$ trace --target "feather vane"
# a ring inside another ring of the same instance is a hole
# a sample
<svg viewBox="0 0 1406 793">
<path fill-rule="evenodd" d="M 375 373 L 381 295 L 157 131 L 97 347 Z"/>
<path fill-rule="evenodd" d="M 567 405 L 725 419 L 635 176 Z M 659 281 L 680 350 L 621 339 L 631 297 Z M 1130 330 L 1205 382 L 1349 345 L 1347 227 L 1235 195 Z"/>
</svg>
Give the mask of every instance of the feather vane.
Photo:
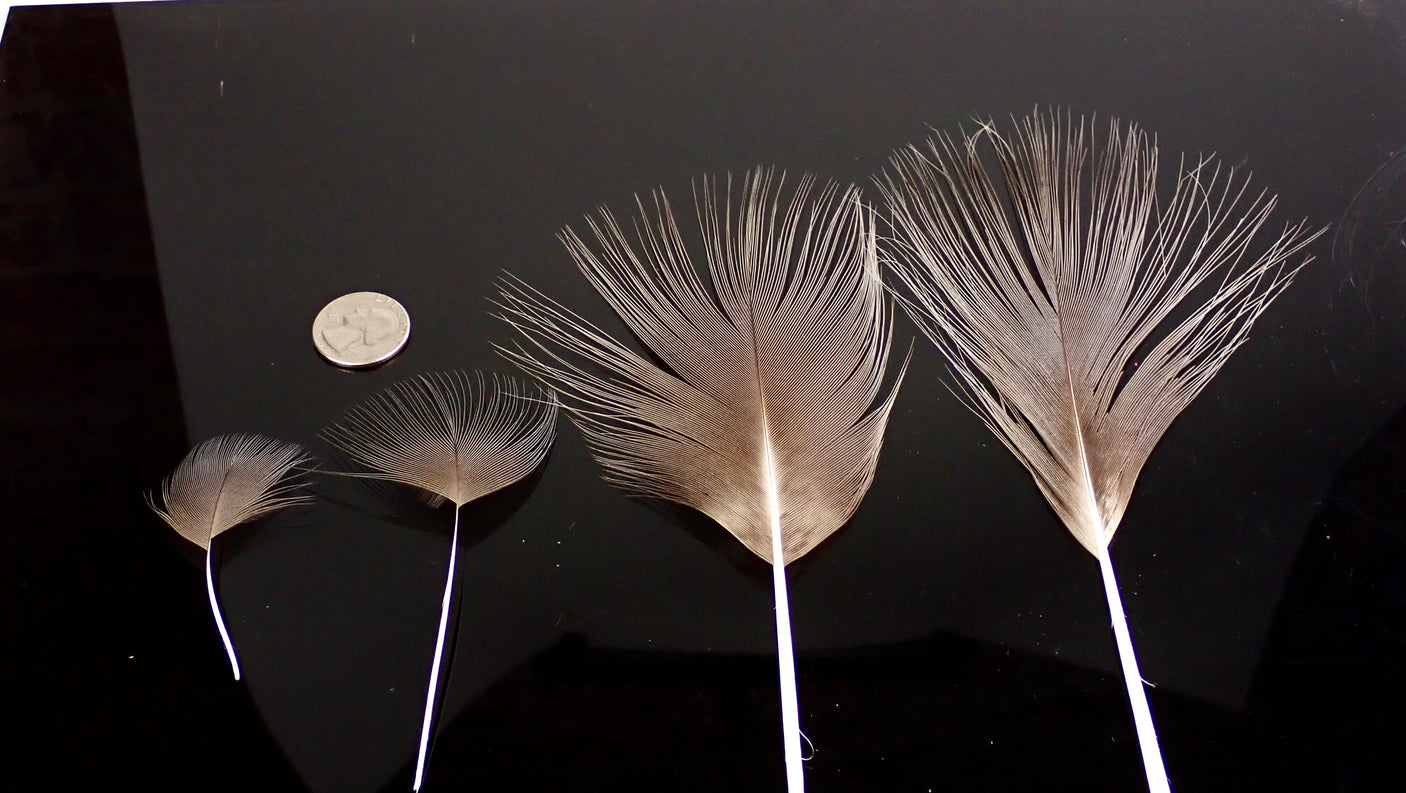
<svg viewBox="0 0 1406 793">
<path fill-rule="evenodd" d="M 881 396 L 892 334 L 882 284 L 878 282 L 871 224 L 854 188 L 823 187 L 814 195 L 814 179 L 803 177 L 789 200 L 783 203 L 779 180 L 766 170 L 747 175 L 738 201 L 730 177 L 725 188 L 705 179 L 697 199 L 702 253 L 710 283 L 701 278 L 665 194 L 657 190 L 649 203 L 639 199 L 634 241 L 607 209 L 587 220 L 593 246 L 568 227 L 561 238 L 582 272 L 662 367 L 615 340 L 604 331 L 510 275 L 503 283 L 502 314 L 536 350 L 503 349 L 519 367 L 559 389 L 610 482 L 636 494 L 680 502 L 710 516 L 761 558 L 773 563 L 770 495 L 774 491 L 783 519 L 782 555 L 786 564 L 803 556 L 849 520 L 870 484 L 897 383 Z M 777 481 L 771 488 L 764 447 L 769 447 Z"/>
<path fill-rule="evenodd" d="M 1293 224 L 1247 262 L 1242 261 L 1276 204 L 1272 195 L 1249 193 L 1248 184 L 1207 157 L 1182 170 L 1170 202 L 1159 208 L 1156 190 L 1157 151 L 1144 131 L 1112 122 L 1102 154 L 1096 157 L 1086 122 L 1035 115 L 1025 120 L 1013 140 L 988 127 L 958 143 L 945 135 L 897 154 L 879 185 L 893 217 L 895 236 L 887 247 L 892 271 L 902 285 L 911 316 L 947 356 L 972 407 L 1025 466 L 1071 533 L 1092 555 L 1101 555 L 1120 524 L 1138 474 L 1166 429 L 1243 343 L 1252 324 L 1307 262 L 1288 264 L 1319 232 Z M 996 151 L 1011 209 L 980 160 L 979 141 L 989 139 Z"/>
<path fill-rule="evenodd" d="M 212 438 L 194 447 L 161 486 L 159 506 L 150 496 L 147 501 L 155 513 L 185 539 L 208 551 L 214 536 L 290 505 L 309 502 L 311 497 L 296 492 L 300 484 L 298 476 L 289 473 L 310 462 L 311 458 L 302 446 L 257 435 L 231 434 Z"/>
</svg>

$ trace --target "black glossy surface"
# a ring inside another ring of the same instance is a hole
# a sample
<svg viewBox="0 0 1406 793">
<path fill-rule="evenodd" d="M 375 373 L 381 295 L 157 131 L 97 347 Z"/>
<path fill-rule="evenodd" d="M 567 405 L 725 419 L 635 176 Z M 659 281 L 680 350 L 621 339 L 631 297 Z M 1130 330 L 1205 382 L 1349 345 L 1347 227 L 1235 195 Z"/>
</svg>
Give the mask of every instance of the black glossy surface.
<svg viewBox="0 0 1406 793">
<path fill-rule="evenodd" d="M 247 679 L 233 683 L 206 606 L 198 561 L 140 502 L 193 442 L 223 431 L 259 431 L 315 445 L 318 428 L 389 381 L 445 366 L 504 369 L 490 347 L 510 334 L 487 313 L 497 271 L 506 268 L 613 328 L 553 236 L 599 203 L 624 210 L 632 194 L 662 183 L 684 206 L 691 177 L 764 163 L 865 185 L 893 148 L 982 114 L 1003 117 L 1047 102 L 1135 121 L 1158 133 L 1166 168 L 1180 151 L 1215 150 L 1281 197 L 1280 219 L 1345 220 L 1220 376 L 1171 429 L 1144 471 L 1113 552 L 1175 790 L 1389 791 L 1402 729 L 1406 501 L 1402 446 L 1406 189 L 1392 155 L 1406 143 L 1406 16 L 1400 3 L 1271 2 L 1233 3 L 650 4 L 225 3 L 15 10 L 0 50 L 0 299 L 9 375 L 0 378 L 4 720 L 20 737 L 3 748 L 14 790 L 407 790 L 448 543 L 448 518 L 392 491 L 324 483 L 320 503 L 232 533 L 221 545 L 221 595 Z M 1141 790 L 1141 770 L 1095 564 L 1060 528 L 1024 472 L 946 392 L 938 355 L 920 339 L 870 494 L 849 527 L 790 570 L 803 726 L 818 749 L 806 773 L 809 790 Z M 538 479 L 465 517 L 461 621 L 445 720 L 425 789 L 778 790 L 783 788 L 769 584 L 764 567 L 708 521 L 635 504 L 603 485 L 569 425 Z M 416 323 L 410 348 L 390 365 L 354 375 L 324 365 L 307 338 L 312 315 L 331 297 L 363 288 L 396 295 Z"/>
</svg>

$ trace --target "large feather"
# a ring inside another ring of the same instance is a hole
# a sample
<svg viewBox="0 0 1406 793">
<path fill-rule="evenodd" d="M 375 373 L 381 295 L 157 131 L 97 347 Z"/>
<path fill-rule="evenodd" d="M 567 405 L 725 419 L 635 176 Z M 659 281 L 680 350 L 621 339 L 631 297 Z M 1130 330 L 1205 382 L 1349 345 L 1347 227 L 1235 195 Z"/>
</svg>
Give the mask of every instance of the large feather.
<svg viewBox="0 0 1406 793">
<path fill-rule="evenodd" d="M 514 278 L 503 283 L 502 314 L 535 348 L 503 351 L 526 371 L 557 388 L 611 482 L 635 494 L 677 501 L 707 514 L 773 567 L 789 789 L 801 790 L 800 744 L 784 567 L 813 549 L 851 517 L 871 482 L 897 385 L 881 394 L 892 332 L 883 288 L 877 277 L 872 219 L 853 188 L 816 187 L 808 176 L 787 192 L 769 170 L 757 170 L 743 178 L 740 192 L 705 179 L 696 200 L 700 228 L 697 238 L 686 241 L 661 190 L 639 205 L 633 240 L 606 209 L 588 220 L 590 243 L 568 228 L 561 237 L 580 269 L 662 367 L 608 336 L 605 332 Z M 696 269 L 689 243 L 702 253 L 710 283 Z"/>
<path fill-rule="evenodd" d="M 208 599 L 236 680 L 242 677 L 237 657 L 223 619 L 214 587 L 211 553 L 214 538 L 228 530 L 293 504 L 304 503 L 311 499 L 296 492 L 300 483 L 297 468 L 311 461 L 302 446 L 257 435 L 232 434 L 212 438 L 194 447 L 161 486 L 159 507 L 150 495 L 147 504 L 182 537 L 207 551 L 205 568 Z"/>
<path fill-rule="evenodd" d="M 323 438 L 372 472 L 366 475 L 411 486 L 439 501 L 455 504 L 451 550 L 422 723 L 413 786 L 416 791 L 422 786 L 429 749 L 451 604 L 454 592 L 459 528 L 459 507 L 523 479 L 541 464 L 553 442 L 557 407 L 553 395 L 522 387 L 515 379 L 494 375 L 490 386 L 480 373 L 471 378 L 459 371 L 424 375 L 397 383 L 350 410 L 341 421 L 323 430 Z"/>
<path fill-rule="evenodd" d="M 904 289 L 909 313 L 947 357 L 972 407 L 1026 468 L 1074 538 L 1100 562 L 1150 784 L 1155 791 L 1168 788 L 1107 550 L 1130 499 L 1138 474 L 1165 430 L 1243 343 L 1252 323 L 1287 286 L 1301 265 L 1289 262 L 1318 234 L 1303 223 L 1288 226 L 1265 246 L 1251 247 L 1275 205 L 1275 197 L 1248 192 L 1247 182 L 1205 157 L 1182 168 L 1170 201 L 1157 202 L 1157 147 L 1142 130 L 1112 122 L 1102 152 L 1096 153 L 1090 123 L 1036 113 L 1021 122 L 1014 138 L 1001 137 L 990 125 L 958 142 L 944 135 L 898 153 L 879 183 L 895 228 L 886 256 Z M 980 141 L 989 139 L 1000 165 L 1003 191 L 983 165 Z"/>
</svg>

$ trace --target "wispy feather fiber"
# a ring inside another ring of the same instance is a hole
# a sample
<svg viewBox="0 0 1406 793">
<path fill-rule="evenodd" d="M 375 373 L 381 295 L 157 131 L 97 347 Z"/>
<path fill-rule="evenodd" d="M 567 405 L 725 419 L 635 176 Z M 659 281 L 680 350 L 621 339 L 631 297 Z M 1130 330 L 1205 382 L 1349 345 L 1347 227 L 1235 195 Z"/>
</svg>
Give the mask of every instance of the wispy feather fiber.
<svg viewBox="0 0 1406 793">
<path fill-rule="evenodd" d="M 1158 202 L 1158 148 L 1144 131 L 1112 121 L 1100 151 L 1090 122 L 1037 113 L 1021 121 L 1015 137 L 1002 137 L 989 125 L 959 141 L 943 135 L 898 153 L 879 183 L 895 229 L 884 249 L 912 317 L 946 355 L 974 409 L 1028 470 L 1068 530 L 1092 555 L 1101 556 L 1119 526 L 1139 472 L 1166 429 L 1243 343 L 1252 324 L 1309 260 L 1292 261 L 1320 232 L 1292 223 L 1266 244 L 1255 245 L 1277 201 L 1208 157 L 1179 165 L 1174 191 L 1165 204 Z M 990 144 L 999 163 L 1001 180 L 993 179 L 982 160 L 983 141 Z"/>
<path fill-rule="evenodd" d="M 607 209 L 589 218 L 585 238 L 569 228 L 560 236 L 582 272 L 662 367 L 517 279 L 504 279 L 501 315 L 521 332 L 532 348 L 503 350 L 515 363 L 560 391 L 611 482 L 634 493 L 683 503 L 709 515 L 764 560 L 774 561 L 770 523 L 774 496 L 780 511 L 785 563 L 802 557 L 847 521 L 869 487 L 897 385 L 880 395 L 892 337 L 884 290 L 877 276 L 872 220 L 853 187 L 821 186 L 807 176 L 787 191 L 780 176 L 758 169 L 734 184 L 705 179 L 696 191 L 698 234 L 686 239 L 662 190 L 638 201 L 630 234 Z M 709 277 L 704 281 L 694 260 L 699 254 Z"/>
<path fill-rule="evenodd" d="M 461 506 L 523 479 L 542 462 L 555 436 L 556 397 L 508 377 L 492 376 L 491 385 L 480 372 L 471 377 L 460 370 L 422 375 L 398 382 L 349 410 L 340 421 L 322 430 L 325 440 L 374 472 L 373 477 L 408 485 Z"/>
</svg>

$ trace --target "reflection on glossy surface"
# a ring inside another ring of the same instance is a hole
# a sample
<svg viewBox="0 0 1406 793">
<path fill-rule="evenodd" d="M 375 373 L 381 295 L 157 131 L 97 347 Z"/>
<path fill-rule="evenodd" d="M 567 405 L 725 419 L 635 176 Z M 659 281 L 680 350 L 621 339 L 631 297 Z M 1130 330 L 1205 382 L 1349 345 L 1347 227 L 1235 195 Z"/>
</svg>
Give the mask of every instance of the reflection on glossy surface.
<svg viewBox="0 0 1406 793">
<path fill-rule="evenodd" d="M 0 48 L 0 152 L 0 293 L 8 309 L 0 314 L 7 372 L 0 380 L 0 447 L 3 451 L 0 594 L 5 619 L 0 651 L 5 723 L 10 726 L 5 783 L 13 790 L 188 789 L 209 774 L 227 789 L 297 790 L 302 788 L 242 687 L 234 684 L 203 598 L 200 554 L 162 525 L 141 501 L 187 450 L 154 261 L 119 42 L 111 11 L 101 7 L 15 10 Z"/>
<path fill-rule="evenodd" d="M 1251 710 L 1277 727 L 1288 740 L 1299 742 L 1327 760 L 1310 789 L 1372 790 L 1399 773 L 1400 735 L 1390 716 L 1406 711 L 1406 597 L 1406 423 L 1406 410 L 1401 410 L 1368 439 L 1335 477 L 1300 549 L 1273 624 L 1249 699 Z"/>
<path fill-rule="evenodd" d="M 1017 3 L 791 9 L 748 3 L 648 6 L 623 1 L 600 4 L 180 4 L 118 9 L 86 8 L 17 9 L 4 41 L 0 245 L 8 376 L 0 381 L 4 442 L 3 669 L 6 720 L 23 726 L 8 775 L 15 790 L 405 790 L 445 561 L 443 524 L 345 494 L 231 534 L 221 592 L 248 686 L 234 686 L 198 589 L 201 571 L 139 501 L 195 437 L 250 430 L 310 443 L 323 423 L 395 378 L 447 366 L 499 368 L 489 343 L 504 338 L 484 299 L 500 267 L 568 289 L 575 276 L 552 234 L 594 206 L 660 183 L 679 193 L 692 175 L 772 162 L 863 185 L 895 145 L 977 114 L 1024 113 L 1037 102 L 1120 115 L 1159 130 L 1166 150 L 1213 149 L 1277 188 L 1288 216 L 1333 219 L 1399 145 L 1406 114 L 1387 16 L 1346 15 L 1330 2 L 1188 3 L 1150 9 L 1111 1 L 1048 9 Z M 1393 415 L 1406 391 L 1406 283 L 1399 269 L 1379 265 L 1366 302 L 1341 264 L 1323 260 L 1263 318 L 1254 339 L 1171 429 L 1141 477 L 1127 520 L 1140 526 L 1112 546 L 1170 772 L 1181 789 L 1380 790 L 1385 747 L 1397 745 L 1393 590 L 1361 581 L 1406 580 L 1387 543 L 1401 516 L 1343 483 L 1387 481 L 1395 465 L 1371 452 L 1343 467 Z M 1008 457 L 944 390 L 942 365 L 920 348 L 897 404 L 873 488 L 854 520 L 791 575 L 802 718 L 818 750 L 806 773 L 811 790 L 1133 788 L 1142 784 L 1099 592 L 1085 560 Z M 431 790 L 552 782 L 577 789 L 781 789 L 768 588 L 709 546 L 731 540 L 705 521 L 690 530 L 606 488 L 575 434 L 564 432 L 532 498 L 463 556 L 466 596 Z M 417 341 L 381 371 L 334 372 L 307 345 L 307 316 L 353 287 L 391 292 L 416 310 Z M 1343 502 L 1323 496 L 1335 487 L 1366 514 L 1359 531 L 1323 530 Z M 567 302 L 613 332 L 607 309 L 583 291 Z"/>
</svg>

